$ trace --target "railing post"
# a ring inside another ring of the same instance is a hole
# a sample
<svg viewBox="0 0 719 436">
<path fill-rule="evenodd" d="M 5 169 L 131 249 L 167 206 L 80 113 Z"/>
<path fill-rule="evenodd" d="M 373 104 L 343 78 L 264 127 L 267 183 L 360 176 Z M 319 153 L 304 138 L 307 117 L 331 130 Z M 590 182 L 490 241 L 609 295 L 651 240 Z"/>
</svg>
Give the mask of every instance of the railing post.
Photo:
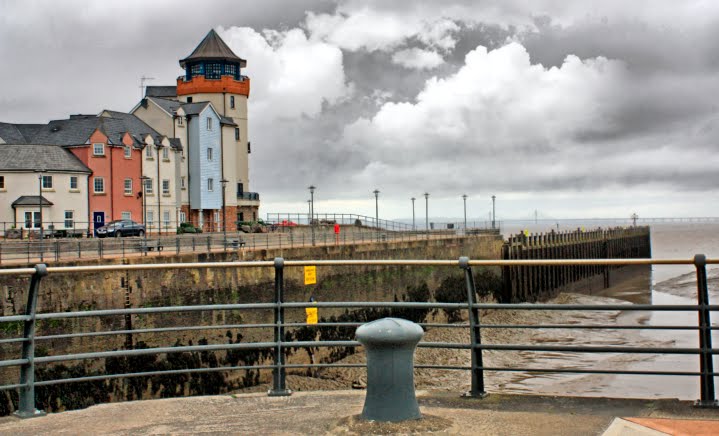
<svg viewBox="0 0 719 436">
<path fill-rule="evenodd" d="M 713 368 L 713 352 L 711 333 L 711 323 L 710 312 L 708 308 L 709 302 L 709 298 L 707 285 L 706 264 L 706 256 L 702 254 L 698 254 L 694 256 L 694 263 L 697 273 L 698 314 L 700 353 L 700 387 L 701 397 L 694 405 L 698 407 L 714 408 L 719 406 L 716 399 L 715 394 Z"/>
<path fill-rule="evenodd" d="M 18 409 L 15 413 L 15 416 L 25 419 L 45 415 L 43 411 L 36 409 L 35 400 L 35 392 L 34 377 L 35 373 L 34 356 L 35 342 L 36 310 L 40 282 L 43 277 L 47 275 L 47 266 L 44 264 L 39 264 L 35 266 L 36 272 L 32 275 L 27 298 L 27 302 L 25 312 L 30 318 L 24 322 L 24 336 L 25 340 L 22 347 L 22 359 L 27 359 L 27 363 L 20 367 L 20 384 L 26 385 L 19 389 L 19 400 Z"/>
<path fill-rule="evenodd" d="M 284 366 L 284 352 L 281 344 L 284 339 L 284 309 L 282 305 L 284 297 L 284 281 L 283 277 L 284 267 L 284 259 L 280 257 L 274 258 L 275 276 L 275 307 L 274 311 L 275 333 L 275 347 L 273 377 L 273 388 L 267 392 L 269 396 L 290 396 L 292 391 L 286 388 L 286 370 Z"/>
<path fill-rule="evenodd" d="M 472 346 L 471 353 L 471 390 L 463 395 L 467 397 L 483 398 L 487 396 L 484 385 L 482 352 L 481 348 L 477 348 L 481 343 L 481 333 L 479 309 L 475 308 L 476 300 L 476 289 L 468 257 L 459 257 L 459 266 L 465 271 L 465 280 L 467 293 L 468 313 L 468 317 L 470 325 L 470 337 Z"/>
</svg>

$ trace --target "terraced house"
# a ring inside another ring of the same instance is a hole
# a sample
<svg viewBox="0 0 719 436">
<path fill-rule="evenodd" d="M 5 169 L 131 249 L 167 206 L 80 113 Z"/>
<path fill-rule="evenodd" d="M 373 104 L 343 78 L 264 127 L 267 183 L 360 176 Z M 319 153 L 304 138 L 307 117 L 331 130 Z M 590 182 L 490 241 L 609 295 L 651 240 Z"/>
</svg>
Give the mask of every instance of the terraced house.
<svg viewBox="0 0 719 436">
<path fill-rule="evenodd" d="M 110 220 L 129 219 L 146 224 L 148 233 L 173 233 L 180 223 L 189 221 L 206 231 L 235 230 L 239 221 L 254 221 L 258 218 L 259 194 L 249 192 L 249 164 L 250 144 L 247 138 L 247 100 L 249 96 L 249 78 L 240 74 L 247 62 L 236 55 L 213 30 L 208 34 L 191 54 L 179 63 L 186 73 L 179 77 L 175 86 L 148 87 L 145 97 L 129 113 L 107 110 L 95 115 L 77 115 L 43 124 L 16 124 L 0 123 L 0 201 L 0 226 L 33 229 L 52 224 L 55 229 L 70 227 L 92 233 Z M 42 173 L 42 196 L 28 177 Z"/>
<path fill-rule="evenodd" d="M 147 137 L 162 139 L 158 133 L 134 116 L 112 111 L 104 111 L 98 115 L 73 115 L 69 119 L 55 120 L 43 125 L 3 124 L 0 133 L 4 143 L 0 147 L 4 151 L 0 167 L 11 169 L 18 165 L 19 150 L 25 153 L 32 149 L 35 159 L 26 159 L 22 165 L 24 170 L 42 174 L 66 168 L 70 162 L 79 162 L 71 169 L 89 174 L 80 180 L 79 176 L 68 176 L 69 194 L 80 194 L 67 197 L 56 197 L 58 209 L 73 211 L 72 217 L 62 221 L 72 222 L 72 227 L 92 232 L 110 220 L 121 219 L 133 219 L 142 222 L 142 193 L 141 189 L 142 151 L 147 145 Z M 37 195 L 36 184 L 23 184 L 14 172 L 6 175 L 6 183 L 11 183 L 22 190 L 17 195 L 28 196 Z M 42 192 L 57 192 L 58 182 L 51 178 L 43 182 Z M 63 156 L 64 167 L 51 169 L 47 162 Z M 59 220 L 45 218 L 46 227 L 51 224 L 57 229 L 67 227 Z M 34 219 L 31 227 L 22 222 L 22 228 L 38 228 Z M 13 130 L 24 134 L 12 135 Z M 41 206 L 36 203 L 38 214 Z M 54 213 L 49 218 L 57 218 Z"/>
</svg>

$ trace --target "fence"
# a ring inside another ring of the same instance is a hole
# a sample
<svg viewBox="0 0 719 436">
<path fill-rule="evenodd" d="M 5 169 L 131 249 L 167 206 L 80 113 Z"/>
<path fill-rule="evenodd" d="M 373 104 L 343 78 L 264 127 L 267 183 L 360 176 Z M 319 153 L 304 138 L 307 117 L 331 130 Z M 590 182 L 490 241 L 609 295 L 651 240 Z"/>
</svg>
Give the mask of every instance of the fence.
<svg viewBox="0 0 719 436">
<path fill-rule="evenodd" d="M 332 224 L 338 223 L 342 225 L 358 225 L 392 231 L 404 231 L 427 230 L 427 223 L 423 220 L 417 220 L 414 226 L 403 222 L 381 219 L 369 216 L 355 214 L 333 213 L 314 213 L 314 218 L 310 219 L 310 213 L 266 213 L 267 222 L 276 224 L 287 225 Z M 499 231 L 501 222 L 495 221 L 493 226 L 492 221 L 467 221 L 466 230 L 475 230 L 479 229 Z M 465 229 L 464 222 L 429 222 L 429 230 L 458 230 Z"/>
<path fill-rule="evenodd" d="M 52 261 L 56 262 L 68 260 L 142 256 L 168 254 L 226 252 L 247 249 L 291 248 L 313 246 L 347 245 L 374 242 L 396 242 L 448 238 L 464 235 L 455 231 L 405 231 L 401 232 L 381 231 L 363 228 L 345 228 L 338 236 L 330 226 L 315 226 L 314 233 L 307 232 L 307 228 L 278 228 L 275 232 L 265 233 L 239 233 L 188 234 L 171 237 L 137 237 L 109 238 L 57 238 L 42 240 L 8 241 L 0 243 L 0 265 Z M 490 235 L 499 235 L 495 232 L 475 231 L 466 235 L 467 237 Z"/>
<path fill-rule="evenodd" d="M 708 260 L 701 254 L 689 260 L 618 259 L 474 261 L 464 257 L 457 260 L 287 261 L 277 257 L 274 261 L 174 264 L 113 265 L 85 267 L 48 267 L 43 264 L 30 268 L 0 270 L 0 275 L 31 276 L 25 314 L 0 317 L 0 323 L 23 322 L 23 337 L 1 339 L 0 345 L 22 344 L 21 357 L 0 360 L 0 368 L 20 368 L 20 376 L 17 383 L 0 386 L 0 390 L 19 390 L 19 402 L 16 414 L 22 417 L 37 416 L 35 387 L 69 383 L 176 374 L 204 373 L 253 369 L 273 371 L 271 395 L 290 395 L 285 376 L 288 370 L 302 368 L 364 367 L 360 364 L 327 363 L 291 364 L 284 362 L 287 348 L 356 347 L 360 345 L 350 337 L 327 341 L 287 341 L 286 330 L 306 327 L 314 329 L 340 325 L 349 328 L 359 326 L 358 322 L 322 322 L 315 324 L 285 322 L 285 311 L 307 308 L 383 308 L 391 310 L 421 309 L 467 310 L 469 323 L 420 323 L 425 328 L 468 328 L 470 333 L 470 343 L 420 342 L 419 347 L 471 350 L 471 358 L 467 365 L 417 365 L 416 368 L 469 371 L 471 383 L 470 397 L 485 397 L 485 371 L 514 371 L 551 373 L 649 375 L 699 377 L 700 394 L 697 406 L 717 407 L 714 384 L 713 356 L 719 353 L 712 345 L 711 312 L 719 310 L 719 306 L 710 304 L 707 285 L 706 264 L 719 264 L 719 259 Z M 247 268 L 274 268 L 274 302 L 247 304 L 224 304 L 113 309 L 55 313 L 37 313 L 38 293 L 43 278 L 50 274 L 182 269 Z M 571 265 L 695 265 L 697 280 L 697 305 L 607 304 L 603 305 L 515 304 L 486 304 L 478 302 L 472 267 L 499 266 L 561 266 Z M 96 351 L 76 354 L 36 355 L 35 342 L 60 337 L 80 337 L 126 335 L 128 330 L 111 330 L 39 337 L 35 336 L 36 322 L 41 321 L 116 316 L 130 317 L 161 313 L 236 311 L 264 311 L 273 311 L 274 323 L 199 326 L 193 325 L 179 327 L 144 329 L 144 333 L 206 329 L 269 329 L 274 333 L 272 341 L 174 346 L 164 346 L 152 348 Z M 302 267 L 306 265 L 363 267 L 370 266 L 456 268 L 464 277 L 466 301 L 458 303 L 412 302 L 287 302 L 284 297 L 284 269 Z M 35 381 L 36 366 L 69 361 L 176 353 L 216 351 L 265 350 L 271 354 L 271 363 L 144 372 L 131 372 Z M 698 334 L 698 346 L 691 348 L 594 345 L 590 346 L 569 346 L 501 344 L 483 344 L 481 338 L 482 329 L 630 329 L 695 330 Z M 697 355 L 700 371 L 675 371 L 603 370 L 588 368 L 488 367 L 483 364 L 483 350 L 543 351 L 581 353 L 679 354 Z M 660 326 L 575 324 L 559 325 L 482 325 L 479 310 L 624 311 L 689 311 L 698 313 L 698 325 L 664 325 Z"/>
</svg>

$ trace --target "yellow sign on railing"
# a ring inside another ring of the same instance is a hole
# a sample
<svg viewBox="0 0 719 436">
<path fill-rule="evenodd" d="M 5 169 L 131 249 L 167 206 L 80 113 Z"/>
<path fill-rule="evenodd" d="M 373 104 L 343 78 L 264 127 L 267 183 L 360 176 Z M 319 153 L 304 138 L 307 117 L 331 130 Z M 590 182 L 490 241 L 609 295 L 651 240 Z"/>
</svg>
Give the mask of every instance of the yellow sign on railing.
<svg viewBox="0 0 719 436">
<path fill-rule="evenodd" d="M 304 266 L 304 281 L 305 285 L 309 285 L 316 284 L 316 266 Z"/>
<path fill-rule="evenodd" d="M 318 322 L 318 308 L 314 307 L 308 307 L 305 309 L 306 313 L 306 323 L 309 324 L 317 324 Z"/>
</svg>

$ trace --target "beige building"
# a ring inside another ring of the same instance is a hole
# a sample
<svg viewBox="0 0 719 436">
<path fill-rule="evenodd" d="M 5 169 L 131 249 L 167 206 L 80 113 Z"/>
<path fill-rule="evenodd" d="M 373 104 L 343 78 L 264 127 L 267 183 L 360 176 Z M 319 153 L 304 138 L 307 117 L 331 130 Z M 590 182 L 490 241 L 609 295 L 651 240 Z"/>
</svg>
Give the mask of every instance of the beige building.
<svg viewBox="0 0 719 436">
<path fill-rule="evenodd" d="M 182 150 L 178 140 L 173 146 L 173 141 L 165 136 L 157 137 L 146 135 L 143 139 L 145 146 L 142 153 L 142 172 L 145 222 L 148 233 L 175 234 L 178 223 L 183 222 L 180 209 L 180 167 L 182 163 Z"/>
<path fill-rule="evenodd" d="M 192 53 L 179 63 L 186 73 L 177 79 L 177 86 L 147 86 L 146 96 L 131 112 L 161 134 L 179 140 L 182 146 L 181 160 L 178 180 L 181 187 L 179 198 L 181 215 L 195 223 L 215 222 L 219 209 L 206 210 L 196 205 L 200 203 L 192 196 L 190 191 L 197 191 L 197 184 L 206 185 L 208 176 L 214 180 L 212 168 L 205 166 L 193 166 L 190 161 L 192 156 L 205 151 L 208 147 L 218 149 L 221 160 L 218 167 L 220 180 L 225 182 L 223 205 L 226 209 L 228 230 L 234 230 L 238 221 L 253 221 L 258 218 L 259 194 L 250 191 L 249 156 L 251 151 L 248 136 L 248 116 L 249 78 L 241 75 L 241 68 L 246 67 L 246 61 L 236 56 L 213 30 L 209 33 Z M 197 117 L 205 107 L 199 103 L 209 103 L 213 111 L 219 116 L 220 137 L 203 132 L 190 134 L 193 117 Z"/>
<path fill-rule="evenodd" d="M 91 171 L 70 152 L 57 145 L 3 145 L 0 149 L 0 221 L 4 231 L 12 228 L 36 231 L 42 226 L 44 232 L 61 230 L 68 231 L 86 232 L 88 228 L 88 178 Z"/>
</svg>

